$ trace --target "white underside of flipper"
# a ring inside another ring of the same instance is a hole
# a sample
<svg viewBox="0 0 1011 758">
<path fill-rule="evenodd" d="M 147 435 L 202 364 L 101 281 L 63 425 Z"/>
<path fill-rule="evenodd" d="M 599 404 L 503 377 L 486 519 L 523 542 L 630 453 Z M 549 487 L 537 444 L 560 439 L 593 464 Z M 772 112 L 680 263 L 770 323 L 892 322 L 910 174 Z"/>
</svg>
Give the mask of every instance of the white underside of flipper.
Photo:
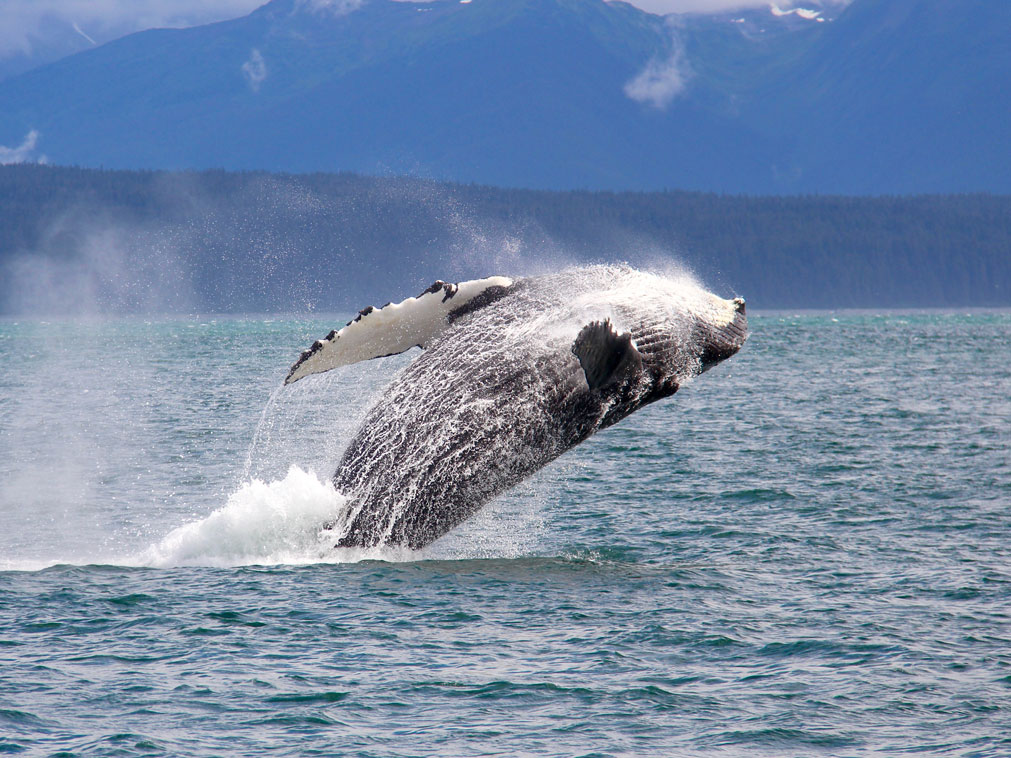
<svg viewBox="0 0 1011 758">
<path fill-rule="evenodd" d="M 507 288 L 514 282 L 511 278 L 497 276 L 476 280 L 466 281 L 455 284 L 438 281 L 417 297 L 411 297 L 399 303 L 391 303 L 381 308 L 368 307 L 344 327 L 315 342 L 295 363 L 285 381 L 287 385 L 311 374 L 319 373 L 361 361 L 400 353 L 416 346 L 425 347 L 448 326 L 450 313 L 460 308 L 492 287 Z"/>
</svg>

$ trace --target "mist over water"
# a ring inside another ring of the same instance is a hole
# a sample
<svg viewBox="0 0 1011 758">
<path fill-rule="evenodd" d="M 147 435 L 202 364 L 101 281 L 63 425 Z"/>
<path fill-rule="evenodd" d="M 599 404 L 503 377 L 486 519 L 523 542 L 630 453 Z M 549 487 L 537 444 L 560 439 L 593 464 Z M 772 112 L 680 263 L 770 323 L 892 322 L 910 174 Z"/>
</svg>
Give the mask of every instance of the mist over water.
<svg viewBox="0 0 1011 758">
<path fill-rule="evenodd" d="M 282 312 L 288 313 L 341 312 L 416 294 L 436 279 L 459 281 L 507 272 L 513 275 L 542 274 L 585 260 L 559 245 L 531 219 L 491 220 L 450 186 L 420 180 L 360 179 L 345 186 L 339 176 L 315 185 L 292 176 L 191 174 L 184 172 L 135 177 L 138 197 L 104 196 L 105 185 L 52 201 L 28 221 L 25 233 L 12 236 L 0 266 L 0 314 L 71 318 L 134 315 Z"/>
</svg>

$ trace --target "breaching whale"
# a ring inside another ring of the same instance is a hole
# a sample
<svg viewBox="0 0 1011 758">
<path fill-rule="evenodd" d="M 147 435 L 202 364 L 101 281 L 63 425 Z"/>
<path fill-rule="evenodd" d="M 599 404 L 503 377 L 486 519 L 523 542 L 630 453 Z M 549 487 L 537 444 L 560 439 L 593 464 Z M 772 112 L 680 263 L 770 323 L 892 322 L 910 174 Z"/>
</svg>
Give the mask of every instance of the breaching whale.
<svg viewBox="0 0 1011 758">
<path fill-rule="evenodd" d="M 369 547 L 385 544 L 422 548 L 477 512 L 491 498 L 519 482 L 594 433 L 617 422 L 644 405 L 672 395 L 686 381 L 739 351 L 748 334 L 744 300 L 719 298 L 685 278 L 671 279 L 626 267 L 598 266 L 527 278 L 494 277 L 457 283 L 436 282 L 417 297 L 379 308 L 368 307 L 343 328 L 314 343 L 291 368 L 285 384 L 344 365 L 422 347 L 425 351 L 397 376 L 369 412 L 343 454 L 333 478 L 336 489 L 348 498 L 348 513 L 330 525 L 337 547 Z"/>
</svg>

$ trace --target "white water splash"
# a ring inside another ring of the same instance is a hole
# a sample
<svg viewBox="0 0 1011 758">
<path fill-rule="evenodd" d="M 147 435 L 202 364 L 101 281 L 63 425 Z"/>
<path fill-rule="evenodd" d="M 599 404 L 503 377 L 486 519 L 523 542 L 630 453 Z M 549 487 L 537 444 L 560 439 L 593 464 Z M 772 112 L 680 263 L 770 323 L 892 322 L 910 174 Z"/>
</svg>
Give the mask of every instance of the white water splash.
<svg viewBox="0 0 1011 758">
<path fill-rule="evenodd" d="M 529 488 L 522 488 L 524 497 L 506 498 L 502 507 L 491 507 L 453 535 L 419 552 L 402 547 L 383 546 L 365 549 L 332 547 L 341 522 L 347 515 L 347 500 L 331 484 L 294 465 L 283 479 L 270 482 L 252 479 L 230 496 L 226 505 L 204 518 L 180 526 L 136 556 L 108 562 L 119 565 L 161 568 L 188 566 L 231 567 L 249 565 L 304 565 L 322 563 L 350 563 L 366 560 L 398 561 L 462 559 L 513 556 L 529 552 L 544 527 L 539 505 Z M 332 531 L 322 525 L 335 520 L 339 523 Z"/>
<path fill-rule="evenodd" d="M 141 553 L 117 564 L 162 568 L 184 566 L 231 567 L 249 565 L 302 565 L 320 563 L 344 563 L 372 559 L 396 561 L 417 559 L 417 553 L 401 548 L 351 549 L 333 549 L 334 533 L 324 528 L 323 524 L 344 518 L 346 501 L 329 482 L 321 480 L 312 473 L 293 466 L 284 479 L 268 483 L 255 479 L 246 483 L 230 496 L 226 505 L 205 518 L 181 526 Z"/>
<path fill-rule="evenodd" d="M 227 504 L 205 518 L 181 526 L 131 561 L 139 565 L 163 567 L 186 565 L 230 566 L 256 564 L 302 563 L 320 561 L 332 542 L 321 528 L 323 524 L 339 517 L 345 502 L 329 482 L 322 481 L 313 474 L 293 466 L 284 479 L 268 483 L 254 479 L 245 484 L 229 497 Z"/>
</svg>

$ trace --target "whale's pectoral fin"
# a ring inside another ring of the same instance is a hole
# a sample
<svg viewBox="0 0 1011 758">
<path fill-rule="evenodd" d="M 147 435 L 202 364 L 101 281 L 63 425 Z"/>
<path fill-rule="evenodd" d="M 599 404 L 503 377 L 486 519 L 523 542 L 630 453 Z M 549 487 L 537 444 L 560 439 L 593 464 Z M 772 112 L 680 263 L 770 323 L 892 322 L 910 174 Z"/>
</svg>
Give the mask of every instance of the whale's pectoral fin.
<svg viewBox="0 0 1011 758">
<path fill-rule="evenodd" d="M 572 346 L 572 352 L 578 359 L 584 372 L 588 386 L 592 390 L 605 389 L 619 384 L 641 370 L 642 366 L 642 356 L 632 342 L 631 333 L 619 334 L 608 319 L 592 322 L 583 327 Z"/>
<path fill-rule="evenodd" d="M 365 360 L 397 354 L 416 346 L 425 347 L 457 318 L 504 295 L 513 284 L 511 279 L 504 277 L 490 277 L 484 279 L 453 283 L 437 281 L 416 297 L 409 298 L 399 303 L 391 303 L 379 308 L 368 306 L 343 328 L 331 332 L 304 351 L 289 371 L 284 384 L 290 384 L 306 376 Z"/>
</svg>

